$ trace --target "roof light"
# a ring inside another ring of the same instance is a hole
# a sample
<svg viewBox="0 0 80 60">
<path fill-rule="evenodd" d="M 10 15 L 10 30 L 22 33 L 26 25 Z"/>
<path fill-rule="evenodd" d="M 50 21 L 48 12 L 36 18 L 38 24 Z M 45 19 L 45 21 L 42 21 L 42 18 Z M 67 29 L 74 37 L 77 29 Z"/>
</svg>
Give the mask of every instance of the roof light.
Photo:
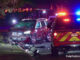
<svg viewBox="0 0 80 60">
<path fill-rule="evenodd" d="M 80 15 L 80 11 L 78 11 L 77 10 L 76 15 Z"/>
<path fill-rule="evenodd" d="M 62 16 L 66 16 L 68 14 L 65 12 L 60 12 L 55 15 Z"/>
<path fill-rule="evenodd" d="M 77 18 L 77 21 L 80 21 L 80 18 Z"/>
</svg>

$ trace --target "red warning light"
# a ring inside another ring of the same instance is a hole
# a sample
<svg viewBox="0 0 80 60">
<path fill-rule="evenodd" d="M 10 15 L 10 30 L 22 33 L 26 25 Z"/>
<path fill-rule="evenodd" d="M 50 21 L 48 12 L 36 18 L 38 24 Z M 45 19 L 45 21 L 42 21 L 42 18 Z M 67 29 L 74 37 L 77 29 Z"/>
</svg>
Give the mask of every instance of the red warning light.
<svg viewBox="0 0 80 60">
<path fill-rule="evenodd" d="M 9 10 L 5 10 L 5 13 L 9 12 L 7 11 Z"/>
<path fill-rule="evenodd" d="M 65 12 L 60 12 L 55 15 L 62 16 L 66 16 L 68 14 Z"/>
<path fill-rule="evenodd" d="M 26 10 L 27 9 L 23 9 L 22 12 L 25 12 Z"/>
<path fill-rule="evenodd" d="M 55 31 L 54 36 L 57 36 L 57 33 Z"/>
<path fill-rule="evenodd" d="M 22 9 L 20 8 L 18 8 L 18 12 L 22 12 Z"/>
<path fill-rule="evenodd" d="M 26 9 L 27 13 L 29 10 L 27 7 Z"/>
<path fill-rule="evenodd" d="M 69 22 L 71 20 L 67 18 L 68 19 L 64 19 L 65 22 Z"/>
<path fill-rule="evenodd" d="M 30 8 L 30 11 L 32 11 L 32 8 Z"/>
</svg>

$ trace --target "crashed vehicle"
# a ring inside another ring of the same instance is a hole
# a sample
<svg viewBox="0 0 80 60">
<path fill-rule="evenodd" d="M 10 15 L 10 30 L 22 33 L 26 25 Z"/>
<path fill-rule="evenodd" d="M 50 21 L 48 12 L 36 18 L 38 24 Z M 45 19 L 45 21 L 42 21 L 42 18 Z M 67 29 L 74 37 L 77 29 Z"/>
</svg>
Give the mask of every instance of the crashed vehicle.
<svg viewBox="0 0 80 60">
<path fill-rule="evenodd" d="M 15 44 L 17 42 L 18 43 L 22 42 L 26 40 L 30 40 L 29 39 L 31 36 L 31 31 L 33 31 L 35 27 L 36 21 L 36 20 L 23 19 L 22 20 L 22 21 L 17 24 L 12 28 L 11 27 L 10 37 L 10 41 L 13 41 Z M 29 41 L 27 41 L 27 43 L 32 43 Z"/>
<path fill-rule="evenodd" d="M 51 35 L 50 37 L 50 32 L 48 28 L 47 27 L 48 19 L 44 18 L 41 18 L 37 19 L 21 19 L 23 20 L 19 23 L 15 25 L 14 30 L 13 28 L 10 34 L 12 35 L 10 35 L 12 40 L 9 41 L 13 41 L 16 45 L 17 44 L 26 51 L 30 52 L 29 51 L 31 52 L 29 53 L 33 52 L 31 53 L 35 52 L 36 54 L 36 52 L 41 53 L 42 51 L 40 50 L 44 49 L 42 50 L 47 49 L 49 50 L 49 48 L 45 47 L 47 46 L 43 44 L 46 43 L 47 43 L 51 41 L 51 37 L 50 39 Z M 30 51 L 34 49 L 34 48 L 32 47 L 35 47 L 35 51 Z"/>
<path fill-rule="evenodd" d="M 36 20 L 35 30 L 32 32 L 32 37 L 31 37 L 34 42 L 32 42 L 36 44 L 37 42 L 39 44 L 40 43 L 52 41 L 49 39 L 49 29 L 47 27 L 48 19 L 44 18 L 40 18 Z"/>
<path fill-rule="evenodd" d="M 25 44 L 28 43 L 30 44 L 34 44 L 38 43 L 39 45 L 39 43 L 48 42 L 50 41 L 49 34 L 49 29 L 47 27 L 47 19 L 45 18 L 40 18 L 38 19 L 22 19 L 22 21 L 14 26 L 11 30 L 10 35 L 10 40 L 14 41 L 15 42 L 19 42 L 17 41 L 22 42 Z"/>
</svg>

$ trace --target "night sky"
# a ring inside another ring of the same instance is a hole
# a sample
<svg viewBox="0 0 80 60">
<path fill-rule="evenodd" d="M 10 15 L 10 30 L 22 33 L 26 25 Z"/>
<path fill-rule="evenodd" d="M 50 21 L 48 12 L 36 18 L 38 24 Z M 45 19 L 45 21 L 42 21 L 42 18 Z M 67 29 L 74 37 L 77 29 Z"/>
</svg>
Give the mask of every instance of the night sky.
<svg viewBox="0 0 80 60">
<path fill-rule="evenodd" d="M 26 2 L 23 4 L 23 6 L 21 6 L 21 7 L 27 8 L 27 7 L 31 7 L 31 8 L 50 8 L 51 4 L 52 4 L 54 10 L 58 8 L 61 8 L 61 5 L 64 8 L 71 11 L 76 10 L 78 8 L 80 9 L 80 0 L 21 0 L 21 1 L 19 0 L 20 1 L 19 4 L 21 4 L 22 2 Z M 0 24 L 0 27 L 2 24 Z M 7 22 L 3 23 L 4 24 Z M 0 0 L 1 1 L 1 0 Z M 18 5 L 18 4 L 17 4 Z M 19 6 L 20 7 L 20 6 Z M 2 23 L 2 22 L 1 22 Z"/>
<path fill-rule="evenodd" d="M 59 5 L 57 6 L 63 5 L 65 7 L 66 6 L 70 7 L 79 6 L 80 4 L 80 0 L 29 0 L 30 3 L 32 3 L 33 6 L 38 7 L 42 7 L 42 9 L 45 5 L 45 8 L 49 8 L 51 3 L 54 5 L 52 6 L 56 6 Z M 28 1 L 28 0 L 24 0 L 27 1 Z"/>
</svg>

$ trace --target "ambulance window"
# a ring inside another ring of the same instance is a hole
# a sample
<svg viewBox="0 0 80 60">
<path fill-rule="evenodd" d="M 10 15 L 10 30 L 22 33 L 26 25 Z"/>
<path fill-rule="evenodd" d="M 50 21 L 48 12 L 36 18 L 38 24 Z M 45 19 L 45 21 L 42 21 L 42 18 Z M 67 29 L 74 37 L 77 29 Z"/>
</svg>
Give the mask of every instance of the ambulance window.
<svg viewBox="0 0 80 60">
<path fill-rule="evenodd" d="M 40 22 L 37 22 L 36 27 L 36 28 L 40 28 Z"/>
<path fill-rule="evenodd" d="M 41 21 L 41 22 L 42 27 L 46 26 L 45 25 L 44 21 Z"/>
</svg>

